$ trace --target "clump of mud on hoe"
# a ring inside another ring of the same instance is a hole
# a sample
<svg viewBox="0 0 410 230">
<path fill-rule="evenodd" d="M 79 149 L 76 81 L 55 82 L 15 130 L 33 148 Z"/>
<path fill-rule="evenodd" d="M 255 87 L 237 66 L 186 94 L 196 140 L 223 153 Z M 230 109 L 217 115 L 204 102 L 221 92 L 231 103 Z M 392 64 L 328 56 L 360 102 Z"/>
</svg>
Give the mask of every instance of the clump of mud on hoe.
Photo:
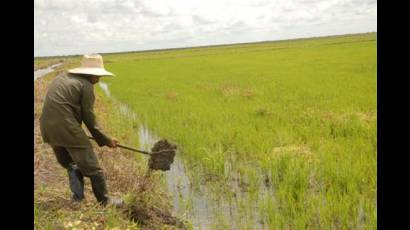
<svg viewBox="0 0 410 230">
<path fill-rule="evenodd" d="M 170 165 L 174 162 L 175 152 L 177 148 L 176 145 L 172 144 L 165 139 L 161 139 L 161 140 L 155 143 L 151 150 L 150 158 L 148 163 L 149 169 L 154 170 L 159 170 L 166 171 L 170 169 Z"/>
</svg>

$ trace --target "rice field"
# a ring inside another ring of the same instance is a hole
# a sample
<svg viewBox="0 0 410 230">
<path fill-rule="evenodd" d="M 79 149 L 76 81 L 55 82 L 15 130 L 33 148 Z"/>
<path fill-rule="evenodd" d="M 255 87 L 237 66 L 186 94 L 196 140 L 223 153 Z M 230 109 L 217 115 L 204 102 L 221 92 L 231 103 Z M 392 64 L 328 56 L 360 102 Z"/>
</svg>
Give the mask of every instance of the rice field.
<svg viewBox="0 0 410 230">
<path fill-rule="evenodd" d="M 376 229 L 377 191 L 377 66 L 376 33 L 364 34 L 248 44 L 103 55 L 106 69 L 116 74 L 116 78 L 104 78 L 112 96 L 138 114 L 139 125 L 143 125 L 159 136 L 177 143 L 179 149 L 178 156 L 185 169 L 191 195 L 181 198 L 178 213 L 184 215 L 194 211 L 197 197 L 212 200 L 215 205 L 195 217 L 207 216 L 205 228 L 220 229 Z M 119 139 L 126 140 L 127 132 Z"/>
</svg>

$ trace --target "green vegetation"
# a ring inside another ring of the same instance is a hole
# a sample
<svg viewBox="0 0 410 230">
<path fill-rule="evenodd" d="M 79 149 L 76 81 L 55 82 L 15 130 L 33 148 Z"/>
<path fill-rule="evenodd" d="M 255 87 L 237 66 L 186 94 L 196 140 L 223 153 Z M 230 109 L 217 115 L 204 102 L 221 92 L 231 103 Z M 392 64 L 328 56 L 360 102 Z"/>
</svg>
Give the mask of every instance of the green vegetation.
<svg viewBox="0 0 410 230">
<path fill-rule="evenodd" d="M 376 56 L 376 34 L 357 35 L 239 45 L 105 55 L 105 67 L 117 75 L 116 79 L 103 78 L 115 98 L 126 104 L 138 114 L 140 119 L 157 134 L 178 143 L 191 180 L 195 184 L 205 184 L 221 199 L 227 200 L 234 199 L 239 211 L 234 220 L 246 228 L 258 222 L 275 229 L 336 229 L 357 228 L 376 229 L 376 181 L 377 149 Z M 229 221 L 221 217 L 216 220 L 215 226 L 225 226 Z"/>
</svg>

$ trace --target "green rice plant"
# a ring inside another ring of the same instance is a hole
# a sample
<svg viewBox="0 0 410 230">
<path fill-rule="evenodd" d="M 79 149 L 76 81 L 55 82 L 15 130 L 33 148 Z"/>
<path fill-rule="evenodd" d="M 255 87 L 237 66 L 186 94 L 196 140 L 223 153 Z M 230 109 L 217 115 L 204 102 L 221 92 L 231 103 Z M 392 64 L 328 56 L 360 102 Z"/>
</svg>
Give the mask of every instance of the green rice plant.
<svg viewBox="0 0 410 230">
<path fill-rule="evenodd" d="M 261 217 L 270 228 L 285 229 L 373 228 L 377 220 L 376 215 L 377 116 L 376 33 L 355 35 L 200 48 L 117 54 L 107 55 L 107 69 L 115 73 L 117 77 L 104 80 L 117 100 L 128 105 L 138 116 L 138 124 L 146 124 L 153 132 L 178 144 L 181 156 L 186 164 L 192 184 L 204 184 L 221 197 L 228 199 L 233 192 L 223 192 L 234 188 L 233 177 L 238 174 L 244 195 L 239 198 L 238 219 L 255 222 Z M 260 195 L 263 183 L 267 188 L 274 191 L 272 199 Z M 132 130 L 124 127 L 122 132 L 131 134 Z M 255 217 L 254 209 L 259 209 L 259 217 Z M 267 204 L 262 204 L 258 199 L 265 200 Z M 114 126 L 122 126 L 120 121 Z"/>
</svg>

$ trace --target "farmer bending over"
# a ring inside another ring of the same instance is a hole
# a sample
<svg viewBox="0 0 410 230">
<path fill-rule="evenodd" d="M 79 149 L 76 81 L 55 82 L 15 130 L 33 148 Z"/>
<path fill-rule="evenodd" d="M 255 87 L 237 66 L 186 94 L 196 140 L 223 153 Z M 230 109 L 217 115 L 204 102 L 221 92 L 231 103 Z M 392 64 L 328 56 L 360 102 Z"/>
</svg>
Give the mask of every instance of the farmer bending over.
<svg viewBox="0 0 410 230">
<path fill-rule="evenodd" d="M 40 120 L 40 128 L 43 140 L 51 145 L 58 162 L 63 167 L 67 169 L 68 173 L 70 188 L 73 193 L 73 200 L 78 201 L 84 200 L 84 176 L 90 178 L 93 192 L 98 202 L 104 205 L 111 204 L 118 207 L 122 205 L 123 201 L 119 198 L 109 196 L 103 171 L 100 166 L 91 144 L 81 125 L 83 121 L 99 146 L 108 146 L 114 149 L 117 144 L 117 140 L 104 134 L 96 122 L 93 110 L 95 98 L 93 85 L 97 83 L 102 76 L 115 76 L 104 69 L 103 61 L 101 55 L 84 55 L 81 67 L 69 70 L 67 74 L 57 77 L 51 84 L 46 95 Z"/>
</svg>

